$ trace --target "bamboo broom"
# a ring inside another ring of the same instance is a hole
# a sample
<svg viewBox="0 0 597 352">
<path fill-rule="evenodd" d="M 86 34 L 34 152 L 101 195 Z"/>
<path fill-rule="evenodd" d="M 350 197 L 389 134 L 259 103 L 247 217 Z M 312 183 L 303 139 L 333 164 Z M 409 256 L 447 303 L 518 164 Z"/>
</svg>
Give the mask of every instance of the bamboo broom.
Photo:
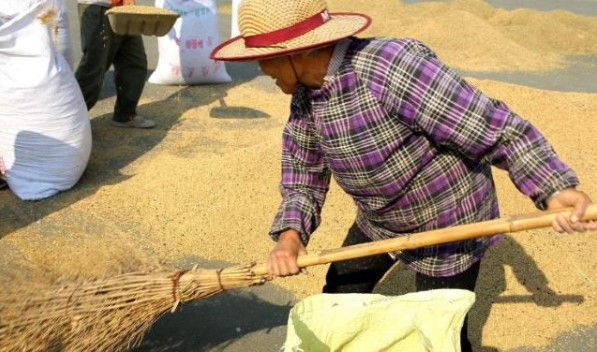
<svg viewBox="0 0 597 352">
<path fill-rule="evenodd" d="M 163 271 L 129 273 L 112 277 L 80 282 L 70 282 L 51 287 L 28 282 L 0 292 L 0 350 L 9 352 L 26 351 L 59 351 L 70 352 L 91 351 L 106 352 L 125 351 L 138 343 L 155 320 L 169 311 L 174 311 L 179 304 L 217 294 L 229 289 L 244 288 L 262 284 L 269 279 L 265 264 L 256 265 L 252 263 L 223 269 L 208 270 L 195 267 L 177 272 Z M 537 212 L 413 234 L 386 240 L 322 251 L 298 257 L 299 266 L 305 267 L 385 253 L 476 238 L 501 233 L 516 232 L 550 226 L 558 215 L 570 215 L 571 209 L 557 211 Z M 597 203 L 588 207 L 583 220 L 597 220 Z"/>
</svg>

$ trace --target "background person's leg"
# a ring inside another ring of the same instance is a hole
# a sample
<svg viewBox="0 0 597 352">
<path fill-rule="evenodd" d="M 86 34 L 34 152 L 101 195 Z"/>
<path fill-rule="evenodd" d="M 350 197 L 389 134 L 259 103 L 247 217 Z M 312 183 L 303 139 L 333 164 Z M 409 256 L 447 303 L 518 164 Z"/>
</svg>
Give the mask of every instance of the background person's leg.
<svg viewBox="0 0 597 352">
<path fill-rule="evenodd" d="M 104 20 L 106 8 L 98 5 L 91 5 L 79 4 L 78 8 L 80 19 L 80 33 L 82 52 L 82 57 L 76 70 L 75 75 L 89 111 L 95 105 L 100 95 L 103 86 L 104 76 L 110 65 L 110 55 L 109 50 L 111 46 L 111 37 L 108 33 L 110 28 L 106 28 L 107 21 Z"/>
<path fill-rule="evenodd" d="M 137 114 L 136 110 L 142 93 L 144 88 L 147 74 L 147 58 L 143 42 L 141 36 L 121 36 L 118 51 L 113 60 L 114 72 L 114 77 L 116 89 L 116 100 L 113 119 L 118 122 L 126 122 L 131 120 Z"/>
</svg>

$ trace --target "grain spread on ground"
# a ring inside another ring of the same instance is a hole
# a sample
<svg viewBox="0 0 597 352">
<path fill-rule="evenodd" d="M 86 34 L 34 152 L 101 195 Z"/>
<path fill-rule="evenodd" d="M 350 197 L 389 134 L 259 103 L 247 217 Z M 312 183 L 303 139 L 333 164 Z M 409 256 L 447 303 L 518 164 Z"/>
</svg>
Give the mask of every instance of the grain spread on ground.
<svg viewBox="0 0 597 352">
<path fill-rule="evenodd" d="M 135 270 L 148 263 L 165 262 L 171 266 L 196 258 L 234 263 L 264 262 L 273 244 L 266 235 L 280 200 L 277 188 L 282 127 L 287 117 L 289 99 L 251 65 L 230 64 L 233 81 L 230 85 L 183 87 L 153 87 L 156 93 L 144 94 L 138 111 L 159 121 L 157 129 L 146 131 L 117 130 L 108 125 L 114 97 L 105 98 L 91 112 L 94 148 L 86 174 L 74 189 L 41 202 L 21 202 L 8 191 L 0 191 L 0 274 L 12 279 L 0 279 L 0 288 L 20 280 L 50 280 L 56 277 L 94 277 Z M 372 15 L 374 25 L 360 36 L 380 35 L 402 37 L 411 35 L 427 43 L 445 63 L 467 72 L 544 72 L 555 75 L 568 64 L 570 56 L 597 55 L 597 19 L 564 11 L 508 10 L 495 8 L 480 0 L 464 0 L 407 5 L 397 1 L 376 2 L 374 7 L 369 0 L 328 0 L 332 11 L 361 11 Z M 471 313 L 471 326 L 485 325 L 476 338 L 482 337 L 483 345 L 505 350 L 526 346 L 539 348 L 563 332 L 597 324 L 597 274 L 595 233 L 561 237 L 550 230 L 534 230 L 510 236 L 490 251 L 482 268 L 479 285 L 482 293 Z M 468 77 L 469 81 L 491 96 L 505 101 L 512 109 L 534 123 L 550 139 L 557 153 L 577 171 L 582 189 L 597 200 L 597 184 L 594 179 L 597 162 L 594 152 L 594 132 L 597 128 L 597 92 L 566 92 L 541 89 Z M 355 214 L 351 200 L 333 183 L 323 213 L 323 223 L 308 247 L 312 251 L 338 247 Z M 327 266 L 311 267 L 307 275 L 274 280 L 273 284 L 292 292 L 299 299 L 320 291 Z M 534 211 L 533 205 L 514 188 L 506 174 L 496 169 L 495 176 L 503 215 Z M 378 289 L 385 293 L 392 284 L 413 278 L 399 268 Z M 210 110 L 228 108 L 232 118 L 210 118 Z M 252 118 L 254 111 L 269 117 Z M 221 6 L 222 14 L 231 9 Z"/>
</svg>

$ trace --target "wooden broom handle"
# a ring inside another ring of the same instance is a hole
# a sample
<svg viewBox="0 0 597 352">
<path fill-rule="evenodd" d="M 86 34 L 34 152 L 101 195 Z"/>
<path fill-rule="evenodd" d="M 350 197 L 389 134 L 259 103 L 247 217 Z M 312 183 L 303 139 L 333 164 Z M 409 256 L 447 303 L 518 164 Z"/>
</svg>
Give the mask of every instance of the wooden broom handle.
<svg viewBox="0 0 597 352">
<path fill-rule="evenodd" d="M 540 211 L 491 220 L 416 233 L 389 239 L 325 250 L 310 254 L 299 256 L 297 260 L 299 267 L 306 267 L 339 261 L 358 258 L 395 251 L 414 249 L 431 245 L 436 245 L 482 237 L 502 233 L 515 232 L 545 227 L 549 227 L 558 215 L 570 216 L 572 208 L 562 210 Z M 597 220 L 597 203 L 588 205 L 582 221 Z M 258 275 L 266 275 L 268 272 L 265 264 L 258 264 L 253 269 L 253 274 Z"/>
</svg>

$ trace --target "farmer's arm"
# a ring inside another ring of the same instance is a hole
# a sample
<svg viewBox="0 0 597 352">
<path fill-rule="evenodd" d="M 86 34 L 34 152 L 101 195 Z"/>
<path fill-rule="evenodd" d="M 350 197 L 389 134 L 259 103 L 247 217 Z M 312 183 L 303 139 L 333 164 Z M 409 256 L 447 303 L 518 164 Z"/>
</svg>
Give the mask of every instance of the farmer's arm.
<svg viewBox="0 0 597 352">
<path fill-rule="evenodd" d="M 400 63 L 403 67 L 388 78 L 388 82 L 394 82 L 395 99 L 402 98 L 408 108 L 401 111 L 402 122 L 409 124 L 412 129 L 422 131 L 437 144 L 454 150 L 474 160 L 481 160 L 508 171 L 510 177 L 516 187 L 524 194 L 530 197 L 539 209 L 553 208 L 566 206 L 575 207 L 575 217 L 581 217 L 590 201 L 589 197 L 573 188 L 578 185 L 578 180 L 571 168 L 559 159 L 552 147 L 540 132 L 528 121 L 515 114 L 502 102 L 490 98 L 468 83 L 452 70 L 441 63 L 429 49 L 422 44 L 414 41 L 409 49 L 407 65 Z M 553 226 L 556 231 L 574 232 L 595 228 L 594 224 L 575 222 L 571 219 L 560 218 Z M 550 204 L 546 202 L 550 197 Z"/>
<path fill-rule="evenodd" d="M 301 119 L 293 115 L 284 128 L 282 154 L 282 179 L 280 183 L 280 189 L 282 200 L 269 235 L 278 242 L 268 258 L 268 268 L 271 274 L 278 275 L 296 274 L 299 270 L 296 264 L 296 258 L 299 254 L 304 252 L 310 236 L 320 224 L 320 213 L 329 187 L 330 173 L 319 148 L 317 136 L 313 132 L 311 126 Z"/>
</svg>

